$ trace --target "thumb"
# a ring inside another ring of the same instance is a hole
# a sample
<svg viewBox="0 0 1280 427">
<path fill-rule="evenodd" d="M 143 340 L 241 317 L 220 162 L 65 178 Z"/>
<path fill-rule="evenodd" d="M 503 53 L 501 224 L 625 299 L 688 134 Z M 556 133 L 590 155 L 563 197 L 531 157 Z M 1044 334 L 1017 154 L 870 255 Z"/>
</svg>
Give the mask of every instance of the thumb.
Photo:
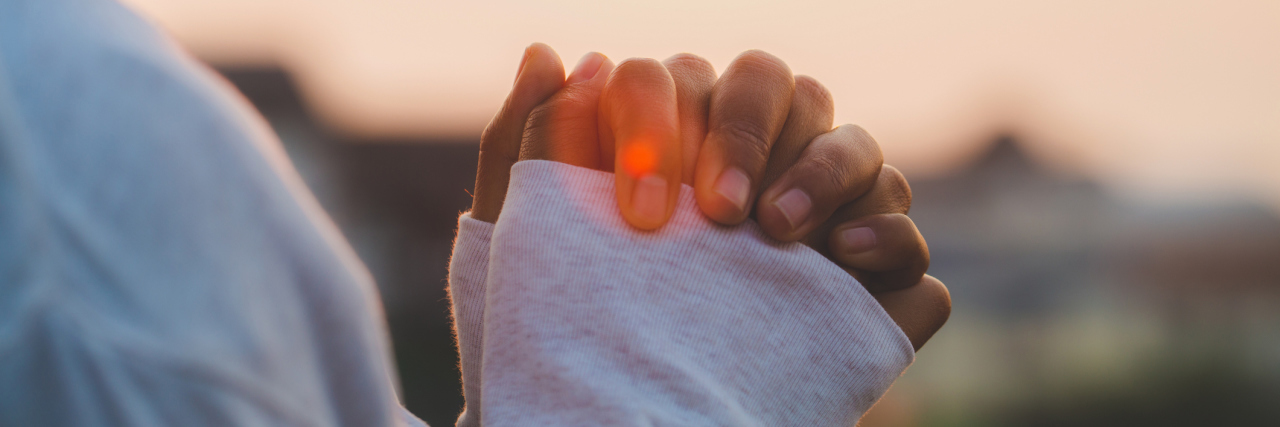
<svg viewBox="0 0 1280 427">
<path fill-rule="evenodd" d="M 630 59 L 619 64 L 610 76 L 601 96 L 600 109 L 600 128 L 601 152 L 605 159 L 612 159 L 616 176 L 617 203 L 623 216 L 633 226 L 647 230 L 654 230 L 666 223 L 674 210 L 682 179 L 682 152 L 675 83 L 665 66 L 653 59 Z"/>
<path fill-rule="evenodd" d="M 597 116 L 600 95 L 613 65 L 609 59 L 600 53 L 590 52 L 583 57 L 565 82 L 565 86 L 529 114 L 520 148 L 520 160 L 537 159 L 554 161 L 587 168 L 602 169 Z"/>
<path fill-rule="evenodd" d="M 548 45 L 536 43 L 526 48 L 512 91 L 501 109 L 482 134 L 476 184 L 472 208 L 472 218 L 488 222 L 496 222 L 507 190 L 511 167 L 518 158 L 521 139 L 527 120 L 532 110 L 564 86 L 564 70 L 559 57 Z"/>
</svg>

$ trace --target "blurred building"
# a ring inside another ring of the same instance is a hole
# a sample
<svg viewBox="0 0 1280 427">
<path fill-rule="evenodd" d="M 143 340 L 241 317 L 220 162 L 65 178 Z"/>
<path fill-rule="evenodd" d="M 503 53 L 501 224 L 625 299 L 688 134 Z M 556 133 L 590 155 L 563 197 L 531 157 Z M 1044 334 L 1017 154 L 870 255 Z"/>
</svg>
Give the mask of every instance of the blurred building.
<svg viewBox="0 0 1280 427">
<path fill-rule="evenodd" d="M 1038 165 L 1012 136 L 994 137 L 989 149 L 967 166 L 941 175 L 911 179 L 915 200 L 911 215 L 928 240 L 933 262 L 930 272 L 948 284 L 954 300 L 954 316 L 890 394 L 874 425 L 1280 425 L 1280 318 L 1280 217 L 1260 203 L 1206 204 L 1191 199 L 1177 205 L 1157 205 L 1119 198 L 1085 177 L 1062 176 Z M 469 206 L 477 156 L 476 140 L 356 140 L 337 137 L 314 119 L 286 73 L 272 69 L 226 69 L 221 71 L 269 119 L 302 175 L 377 279 L 387 309 L 407 406 L 433 425 L 451 425 L 462 405 L 456 356 L 448 322 L 445 277 L 457 215 Z"/>
<path fill-rule="evenodd" d="M 1012 137 L 998 137 L 984 154 L 962 169 L 944 175 L 911 181 L 915 202 L 911 215 L 927 238 L 935 260 L 931 271 L 971 285 L 956 297 L 985 311 L 1011 316 L 1041 312 L 1084 284 L 1120 286 L 1179 297 L 1216 298 L 1241 293 L 1280 291 L 1280 217 L 1261 203 L 1202 204 L 1192 199 L 1177 205 L 1151 205 L 1112 196 L 1102 187 L 1084 178 L 1059 176 L 1042 169 Z"/>
<path fill-rule="evenodd" d="M 1245 200 L 1232 203 L 1210 203 L 1194 200 L 1159 205 L 1117 197 L 1087 178 L 1058 175 L 1039 165 L 1014 138 L 997 137 L 985 153 L 960 170 L 911 182 L 915 200 L 911 215 L 929 243 L 933 261 L 929 272 L 949 285 L 955 309 L 953 319 L 927 347 L 899 387 L 898 399 L 914 401 L 914 419 L 921 425 L 1280 425 L 1280 332 L 1280 218 L 1263 204 Z"/>
</svg>

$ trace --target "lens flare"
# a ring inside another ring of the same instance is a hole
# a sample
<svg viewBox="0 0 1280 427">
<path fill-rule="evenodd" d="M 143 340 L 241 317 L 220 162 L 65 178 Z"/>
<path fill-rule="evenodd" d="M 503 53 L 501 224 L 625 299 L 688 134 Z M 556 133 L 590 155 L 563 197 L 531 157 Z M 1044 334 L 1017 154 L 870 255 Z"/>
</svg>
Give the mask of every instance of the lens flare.
<svg viewBox="0 0 1280 427">
<path fill-rule="evenodd" d="M 658 163 L 658 154 L 656 149 L 653 144 L 647 141 L 635 141 L 624 145 L 622 149 L 621 161 L 624 172 L 625 171 L 633 177 L 639 178 L 654 172 Z"/>
</svg>

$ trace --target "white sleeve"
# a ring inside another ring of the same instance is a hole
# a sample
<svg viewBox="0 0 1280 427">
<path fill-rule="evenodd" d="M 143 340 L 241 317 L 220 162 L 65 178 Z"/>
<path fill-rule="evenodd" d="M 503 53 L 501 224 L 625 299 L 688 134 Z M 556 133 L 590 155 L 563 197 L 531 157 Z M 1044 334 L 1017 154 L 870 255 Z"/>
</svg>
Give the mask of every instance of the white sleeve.
<svg viewBox="0 0 1280 427">
<path fill-rule="evenodd" d="M 485 404 L 480 410 L 485 425 L 795 425 L 800 426 L 853 425 L 915 358 L 908 339 L 863 287 L 839 268 L 802 244 L 776 244 L 752 224 L 728 228 L 711 223 L 698 212 L 690 188 L 684 188 L 671 223 L 656 232 L 640 232 L 625 224 L 615 209 L 613 174 L 544 161 L 527 161 L 516 164 L 503 213 L 492 231 L 485 281 L 466 292 L 484 292 L 483 306 L 459 304 L 458 282 L 450 281 L 455 296 L 469 411 L 476 411 L 474 391 L 478 381 Z M 482 319 L 482 354 L 476 358 L 473 329 L 476 310 Z M 452 277 L 463 277 L 456 254 Z M 471 236 L 460 233 L 459 247 Z"/>
<path fill-rule="evenodd" d="M 480 386 L 481 382 L 482 341 L 485 290 L 485 283 L 493 224 L 471 218 L 470 213 L 460 216 L 458 232 L 450 262 L 448 275 L 449 293 L 452 306 L 455 335 L 459 352 L 466 406 L 456 423 L 460 427 L 472 427 L 481 425 L 480 419 L 482 399 Z"/>
</svg>

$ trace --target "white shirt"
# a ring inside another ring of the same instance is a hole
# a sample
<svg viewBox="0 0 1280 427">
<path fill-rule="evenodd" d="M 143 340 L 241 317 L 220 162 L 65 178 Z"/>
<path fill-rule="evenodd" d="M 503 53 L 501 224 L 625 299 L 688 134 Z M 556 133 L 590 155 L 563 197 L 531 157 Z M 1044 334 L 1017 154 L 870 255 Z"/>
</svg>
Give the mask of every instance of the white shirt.
<svg viewBox="0 0 1280 427">
<path fill-rule="evenodd" d="M 546 161 L 517 162 L 500 219 L 495 226 L 463 216 L 449 273 L 468 406 L 459 424 L 568 426 L 607 425 L 644 426 L 852 426 L 914 359 L 910 341 L 863 287 L 840 268 L 801 243 L 777 244 L 752 223 L 728 229 L 705 218 L 695 204 L 692 187 L 684 186 L 671 222 L 656 232 L 641 232 L 628 226 L 617 211 L 612 174 Z"/>
</svg>

